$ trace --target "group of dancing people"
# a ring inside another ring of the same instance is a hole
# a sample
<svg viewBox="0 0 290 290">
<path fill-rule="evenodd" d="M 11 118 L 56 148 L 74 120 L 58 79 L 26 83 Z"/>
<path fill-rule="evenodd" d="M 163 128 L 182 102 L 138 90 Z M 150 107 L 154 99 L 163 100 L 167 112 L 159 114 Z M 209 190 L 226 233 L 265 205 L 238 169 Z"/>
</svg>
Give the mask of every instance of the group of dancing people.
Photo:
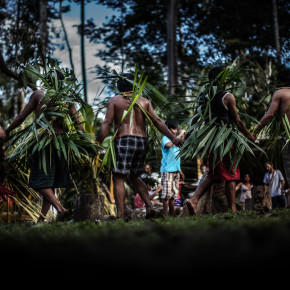
<svg viewBox="0 0 290 290">
<path fill-rule="evenodd" d="M 106 114 L 95 141 L 101 144 L 110 132 L 112 125 L 118 133 L 114 141 L 116 163 L 112 170 L 113 174 L 114 194 L 117 212 L 117 218 L 122 219 L 125 215 L 124 209 L 126 194 L 125 181 L 129 179 L 134 189 L 138 193 L 145 204 L 146 212 L 146 218 L 154 218 L 156 214 L 151 201 L 146 184 L 142 180 L 141 175 L 144 169 L 144 164 L 148 149 L 148 137 L 146 131 L 146 118 L 149 116 L 154 125 L 163 136 L 162 143 L 163 154 L 167 156 L 168 164 L 162 164 L 162 188 L 163 208 L 166 213 L 169 207 L 169 214 L 174 215 L 173 201 L 178 191 L 174 185 L 179 184 L 180 177 L 184 178 L 183 173 L 173 157 L 189 136 L 183 131 L 177 135 L 178 129 L 175 125 L 170 126 L 155 113 L 151 101 L 141 96 L 137 99 L 139 104 L 133 107 L 133 112 L 123 120 L 123 112 L 129 108 L 132 96 L 134 75 L 125 72 L 117 82 L 118 94 L 108 100 Z M 240 117 L 236 107 L 236 98 L 232 93 L 223 88 L 216 93 L 211 104 L 211 111 L 214 116 L 226 122 L 234 122 L 240 132 L 252 142 L 256 142 L 256 136 L 273 118 L 277 114 L 279 122 L 285 115 L 290 119 L 290 70 L 286 69 L 278 73 L 277 80 L 281 86 L 273 94 L 270 107 L 255 129 L 253 134 L 248 130 Z M 50 167 L 47 174 L 33 164 L 38 164 L 37 158 L 33 159 L 29 184 L 43 196 L 42 214 L 37 222 L 43 222 L 46 215 L 51 205 L 57 210 L 60 221 L 64 218 L 69 209 L 64 208 L 53 192 L 55 188 L 64 188 L 69 186 L 68 168 L 65 163 L 63 157 L 56 154 L 51 162 L 55 165 Z M 225 193 L 229 209 L 236 213 L 236 181 L 240 180 L 240 170 L 231 168 L 227 155 L 216 164 L 214 170 L 211 156 L 209 156 L 208 172 L 206 177 L 198 186 L 194 194 L 185 204 L 190 215 L 196 215 L 198 202 L 202 195 L 209 190 L 214 183 L 225 182 Z M 32 93 L 29 102 L 20 114 L 16 117 L 8 128 L 4 131 L 0 126 L 0 138 L 5 139 L 13 129 L 21 125 L 28 115 L 34 111 L 38 117 L 41 113 L 42 106 L 46 102 L 42 99 L 44 95 L 44 90 L 37 90 Z M 289 184 L 290 178 L 290 146 L 285 146 L 282 153 L 286 177 Z M 208 73 L 209 80 L 214 80 L 226 70 L 222 67 L 214 67 Z M 60 127 L 56 121 L 53 127 L 59 133 L 63 133 L 65 129 Z M 79 122 L 76 110 L 72 106 L 71 113 L 75 121 Z M 198 120 L 193 119 L 191 126 Z M 79 123 L 79 129 L 84 130 Z"/>
</svg>

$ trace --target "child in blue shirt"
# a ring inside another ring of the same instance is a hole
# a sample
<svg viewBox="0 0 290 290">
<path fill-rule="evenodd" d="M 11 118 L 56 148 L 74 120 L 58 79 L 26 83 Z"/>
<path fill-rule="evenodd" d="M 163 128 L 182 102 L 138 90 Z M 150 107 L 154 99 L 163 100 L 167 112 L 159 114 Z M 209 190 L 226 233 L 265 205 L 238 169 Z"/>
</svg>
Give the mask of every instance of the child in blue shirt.
<svg viewBox="0 0 290 290">
<path fill-rule="evenodd" d="M 163 211 L 166 218 L 168 215 L 173 216 L 175 215 L 174 205 L 174 201 L 179 191 L 179 185 L 180 177 L 184 180 L 184 175 L 181 169 L 180 162 L 180 158 L 176 158 L 179 152 L 179 148 L 174 145 L 169 138 L 168 139 L 165 135 L 162 139 L 161 148 L 162 152 L 161 169 L 160 167 L 161 175 L 162 194 L 161 196 L 163 204 Z M 178 123 L 173 120 L 169 120 L 166 124 L 169 130 L 176 136 L 178 129 Z M 182 130 L 177 138 L 183 138 L 186 130 Z"/>
</svg>

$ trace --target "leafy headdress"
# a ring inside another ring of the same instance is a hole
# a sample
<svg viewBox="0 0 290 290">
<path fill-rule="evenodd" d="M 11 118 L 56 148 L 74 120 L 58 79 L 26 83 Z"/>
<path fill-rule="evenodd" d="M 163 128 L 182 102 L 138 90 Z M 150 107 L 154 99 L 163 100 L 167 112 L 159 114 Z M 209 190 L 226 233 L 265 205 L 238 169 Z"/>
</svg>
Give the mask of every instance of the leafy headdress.
<svg viewBox="0 0 290 290">
<path fill-rule="evenodd" d="M 227 155 L 229 156 L 230 164 L 231 169 L 235 164 L 234 171 L 235 171 L 245 151 L 250 152 L 254 157 L 254 153 L 250 145 L 263 152 L 261 148 L 251 141 L 241 133 L 239 131 L 233 121 L 226 123 L 217 119 L 217 117 L 214 117 L 211 110 L 211 102 L 218 91 L 226 91 L 230 92 L 237 88 L 242 81 L 241 78 L 241 73 L 243 69 L 243 66 L 237 66 L 235 61 L 229 66 L 218 74 L 215 79 L 209 79 L 207 76 L 202 78 L 200 82 L 201 87 L 193 103 L 193 108 L 195 112 L 194 116 L 188 120 L 189 124 L 186 134 L 188 137 L 180 151 L 180 157 L 193 159 L 199 153 L 202 160 L 206 154 L 213 154 L 213 166 L 215 167 L 216 163 Z M 250 118 L 257 123 L 255 119 L 245 114 L 243 115 Z M 191 120 L 195 120 L 198 119 L 193 125 Z"/>
</svg>

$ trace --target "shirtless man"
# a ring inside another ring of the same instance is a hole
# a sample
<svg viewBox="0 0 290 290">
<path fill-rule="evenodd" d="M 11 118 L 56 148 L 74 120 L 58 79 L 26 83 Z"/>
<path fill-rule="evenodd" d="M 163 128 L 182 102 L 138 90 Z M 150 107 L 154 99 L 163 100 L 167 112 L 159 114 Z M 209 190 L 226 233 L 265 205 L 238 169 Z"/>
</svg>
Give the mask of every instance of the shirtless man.
<svg viewBox="0 0 290 290">
<path fill-rule="evenodd" d="M 116 166 L 113 170 L 114 193 L 117 209 L 117 218 L 124 218 L 124 204 L 126 193 L 124 185 L 124 181 L 129 177 L 133 186 L 145 203 L 146 209 L 146 217 L 149 218 L 153 216 L 154 212 L 149 196 L 147 187 L 140 177 L 144 167 L 144 163 L 147 151 L 148 145 L 146 130 L 146 116 L 136 104 L 133 108 L 133 114 L 132 123 L 130 126 L 130 114 L 121 122 L 124 110 L 128 110 L 131 102 L 130 98 L 133 88 L 132 84 L 125 80 L 120 78 L 117 82 L 117 86 L 120 94 L 110 99 L 107 105 L 107 111 L 98 136 L 97 141 L 101 144 L 110 131 L 110 127 L 114 122 L 114 128 L 118 130 L 118 135 L 115 140 Z M 155 126 L 162 134 L 166 136 L 176 145 L 180 147 L 183 144 L 183 140 L 174 136 L 168 128 L 163 120 L 157 116 L 153 109 L 151 102 L 147 98 L 139 97 L 138 102 L 147 112 Z M 123 76 L 130 80 L 134 80 L 133 74 L 123 74 Z"/>
<path fill-rule="evenodd" d="M 43 197 L 42 212 L 41 210 L 42 216 L 39 217 L 38 222 L 43 222 L 46 215 L 51 205 L 54 206 L 58 213 L 58 219 L 62 221 L 68 210 L 64 208 L 53 192 L 55 188 L 64 188 L 71 187 L 67 164 L 64 158 L 65 157 L 59 158 L 55 148 L 53 148 L 52 152 L 46 152 L 46 159 L 51 158 L 46 164 L 50 164 L 47 169 L 47 175 L 42 168 L 39 168 L 39 158 L 38 154 L 34 154 L 30 173 L 29 186 L 40 193 Z M 12 123 L 6 130 L 7 137 L 11 131 L 22 124 L 27 117 L 34 111 L 35 113 L 35 117 L 38 118 L 42 112 L 42 106 L 46 103 L 42 99 L 44 95 L 44 90 L 35 90 L 31 96 L 29 102 L 18 116 L 16 116 Z M 64 133 L 62 122 L 60 119 L 56 119 L 52 125 L 56 133 L 60 134 Z M 74 106 L 70 106 L 70 112 L 74 121 L 78 122 L 78 115 Z M 63 74 L 57 71 L 57 76 L 60 83 L 64 78 Z M 78 123 L 78 130 L 84 131 L 83 127 Z"/>
<path fill-rule="evenodd" d="M 214 183 L 225 182 L 225 193 L 227 200 L 228 206 L 235 214 L 237 211 L 235 202 L 236 192 L 236 186 L 235 181 L 240 179 L 240 171 L 238 166 L 235 172 L 229 168 L 230 164 L 227 154 L 223 159 L 223 161 L 218 161 L 213 171 L 213 153 L 209 157 L 209 171 L 206 177 L 198 186 L 193 196 L 186 204 L 190 215 L 197 215 L 197 207 L 198 201 L 204 193 L 206 193 Z M 211 111 L 213 116 L 217 117 L 217 121 L 221 120 L 226 123 L 228 123 L 232 120 L 236 125 L 240 132 L 242 133 L 253 142 L 255 141 L 255 136 L 248 131 L 245 125 L 240 118 L 236 106 L 236 101 L 234 95 L 224 90 L 221 90 L 214 96 L 211 102 Z M 208 76 L 210 80 L 215 80 L 218 75 L 223 71 L 223 67 L 215 67 L 210 71 Z M 192 125 L 198 121 L 198 118 L 192 120 Z"/>
<path fill-rule="evenodd" d="M 289 110 L 290 102 L 290 69 L 286 69 L 281 71 L 277 74 L 277 82 L 280 88 L 275 91 L 272 97 L 272 101 L 270 106 L 268 110 L 265 115 L 264 115 L 255 129 L 255 134 L 261 131 L 273 118 L 277 114 L 278 120 L 280 123 L 283 116 L 287 115 L 289 121 L 290 119 L 290 108 Z M 290 186 L 290 146 L 285 146 L 282 152 L 282 155 L 284 167 L 285 172 L 288 183 Z"/>
</svg>

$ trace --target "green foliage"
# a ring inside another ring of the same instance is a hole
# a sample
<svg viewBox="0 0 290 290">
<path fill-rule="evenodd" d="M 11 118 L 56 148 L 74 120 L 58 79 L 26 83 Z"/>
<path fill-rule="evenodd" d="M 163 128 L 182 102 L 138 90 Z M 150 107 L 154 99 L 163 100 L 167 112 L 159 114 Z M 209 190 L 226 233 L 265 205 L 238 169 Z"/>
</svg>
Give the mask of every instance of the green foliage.
<svg viewBox="0 0 290 290">
<path fill-rule="evenodd" d="M 41 101 L 43 103 L 42 108 L 42 112 L 33 122 L 23 129 L 16 132 L 9 137 L 10 142 L 6 149 L 8 151 L 7 162 L 14 162 L 27 163 L 35 153 L 42 156 L 40 165 L 46 173 L 48 164 L 46 164 L 45 154 L 46 150 L 51 150 L 53 146 L 56 149 L 59 156 L 63 156 L 69 164 L 82 161 L 82 156 L 90 156 L 92 157 L 96 155 L 98 146 L 93 143 L 92 136 L 79 130 L 77 120 L 77 116 L 73 116 L 72 107 L 79 105 L 87 116 L 93 112 L 88 110 L 88 104 L 85 108 L 80 92 L 80 86 L 73 77 L 71 71 L 47 64 L 45 64 L 42 73 L 39 66 L 27 65 L 23 70 L 23 76 L 28 76 L 30 80 L 36 84 L 37 80 L 41 82 L 40 86 L 45 92 L 44 96 Z M 54 127 L 56 121 L 64 130 L 63 134 L 56 133 Z M 57 79 L 57 71 L 62 72 L 64 76 L 64 80 Z"/>
<path fill-rule="evenodd" d="M 213 154 L 213 167 L 220 158 L 221 162 L 225 156 L 228 155 L 230 160 L 230 169 L 235 165 L 234 171 L 236 169 L 245 151 L 250 152 L 254 157 L 254 153 L 250 145 L 264 153 L 264 151 L 258 146 L 240 133 L 233 121 L 229 124 L 217 122 L 216 118 L 212 116 L 211 109 L 211 101 L 217 92 L 221 90 L 230 91 L 234 90 L 241 81 L 240 77 L 243 66 L 237 66 L 235 61 L 218 75 L 213 81 L 206 78 L 201 81 L 200 85 L 200 89 L 195 100 L 192 103 L 195 113 L 195 115 L 189 119 L 189 125 L 186 134 L 189 135 L 180 152 L 181 157 L 193 159 L 197 154 L 201 154 L 201 159 L 203 159 L 206 154 Z M 193 119 L 196 122 L 192 123 Z M 255 120 L 252 116 L 251 119 Z"/>
</svg>

